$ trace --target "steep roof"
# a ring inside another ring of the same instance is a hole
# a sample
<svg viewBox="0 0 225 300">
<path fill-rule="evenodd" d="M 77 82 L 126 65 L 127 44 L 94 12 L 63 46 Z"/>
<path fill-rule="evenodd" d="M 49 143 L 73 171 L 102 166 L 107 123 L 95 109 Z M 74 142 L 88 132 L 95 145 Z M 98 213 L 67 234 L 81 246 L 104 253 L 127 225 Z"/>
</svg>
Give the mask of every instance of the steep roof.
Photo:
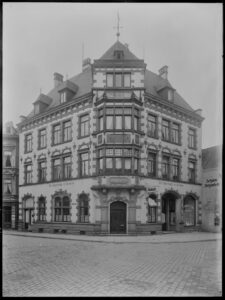
<svg viewBox="0 0 225 300">
<path fill-rule="evenodd" d="M 139 60 L 128 48 L 119 41 L 118 41 L 112 45 L 99 59 L 100 60 L 113 60 L 115 58 L 114 55 L 114 51 L 117 50 L 123 51 L 124 55 L 123 59 L 126 60 Z"/>
<path fill-rule="evenodd" d="M 222 163 L 222 146 L 220 145 L 216 146 L 215 146 L 204 149 L 202 149 L 202 165 L 203 169 L 209 169 L 221 167 Z"/>
</svg>

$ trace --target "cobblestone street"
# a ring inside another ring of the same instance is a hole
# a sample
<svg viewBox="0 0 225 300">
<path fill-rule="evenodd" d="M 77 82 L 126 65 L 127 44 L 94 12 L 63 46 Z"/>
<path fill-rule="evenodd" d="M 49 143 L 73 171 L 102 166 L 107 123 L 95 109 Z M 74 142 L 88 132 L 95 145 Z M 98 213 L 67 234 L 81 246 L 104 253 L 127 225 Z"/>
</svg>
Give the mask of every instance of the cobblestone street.
<svg viewBox="0 0 225 300">
<path fill-rule="evenodd" d="M 169 233 L 165 239 L 164 236 L 152 236 L 152 243 L 150 237 L 146 237 L 146 242 L 132 242 L 134 238 L 129 242 L 104 242 L 57 238 L 53 239 L 30 236 L 23 236 L 3 233 L 3 296 L 218 296 L 222 296 L 221 270 L 222 240 L 195 240 L 186 242 L 178 241 L 182 235 L 171 234 L 171 243 L 169 239 Z"/>
</svg>

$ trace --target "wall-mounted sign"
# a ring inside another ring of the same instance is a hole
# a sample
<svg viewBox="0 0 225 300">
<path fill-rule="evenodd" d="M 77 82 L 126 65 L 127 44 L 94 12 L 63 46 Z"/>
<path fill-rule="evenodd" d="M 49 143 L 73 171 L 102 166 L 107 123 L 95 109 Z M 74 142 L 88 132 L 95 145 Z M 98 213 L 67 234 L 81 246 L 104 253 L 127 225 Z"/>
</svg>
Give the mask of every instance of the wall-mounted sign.
<svg viewBox="0 0 225 300">
<path fill-rule="evenodd" d="M 218 179 L 214 178 L 215 179 L 207 179 L 205 185 L 205 187 L 208 187 L 219 186 L 219 184 Z"/>
</svg>

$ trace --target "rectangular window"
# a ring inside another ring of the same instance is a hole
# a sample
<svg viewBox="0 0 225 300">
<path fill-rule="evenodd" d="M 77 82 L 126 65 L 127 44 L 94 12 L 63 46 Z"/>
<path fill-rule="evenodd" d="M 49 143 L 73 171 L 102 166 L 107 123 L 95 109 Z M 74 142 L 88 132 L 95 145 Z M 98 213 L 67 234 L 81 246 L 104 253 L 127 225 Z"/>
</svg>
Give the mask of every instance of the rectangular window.
<svg viewBox="0 0 225 300">
<path fill-rule="evenodd" d="M 33 183 L 32 182 L 32 166 L 31 164 L 27 164 L 26 166 L 25 164 L 25 184 Z"/>
<path fill-rule="evenodd" d="M 148 205 L 148 222 L 151 223 L 155 223 L 156 221 L 156 208 L 157 207 Z"/>
<path fill-rule="evenodd" d="M 98 151 L 98 173 L 101 174 L 103 173 L 103 150 L 102 149 Z"/>
<path fill-rule="evenodd" d="M 196 130 L 189 128 L 188 135 L 188 144 L 189 148 L 196 148 L 196 141 L 195 143 L 196 139 Z"/>
<path fill-rule="evenodd" d="M 131 74 L 129 73 L 125 73 L 124 76 L 124 87 L 131 87 Z"/>
<path fill-rule="evenodd" d="M 66 102 L 66 92 L 61 92 L 60 95 L 60 103 L 62 103 Z"/>
<path fill-rule="evenodd" d="M 39 171 L 39 182 L 45 182 L 46 180 L 46 161 L 42 161 L 40 162 L 39 163 L 39 167 L 38 165 Z"/>
<path fill-rule="evenodd" d="M 147 168 L 148 175 L 154 177 L 156 176 L 156 153 L 148 153 Z"/>
<path fill-rule="evenodd" d="M 46 143 L 46 129 L 42 129 L 40 130 L 39 131 L 39 149 L 44 148 L 47 146 Z"/>
<path fill-rule="evenodd" d="M 7 180 L 4 180 L 4 191 L 3 189 L 4 193 L 5 194 L 12 194 L 12 182 L 9 178 L 9 180 L 5 179 Z"/>
<path fill-rule="evenodd" d="M 72 165 L 71 160 L 71 156 L 66 156 L 68 157 L 63 157 L 63 178 L 66 179 L 71 178 L 71 167 Z"/>
<path fill-rule="evenodd" d="M 124 116 L 124 124 L 125 122 L 124 127 L 125 125 L 124 129 L 130 130 L 131 128 L 132 121 L 132 117 L 130 116 Z"/>
<path fill-rule="evenodd" d="M 12 153 L 9 151 L 4 151 L 4 159 L 5 165 L 4 163 L 5 167 L 12 167 Z"/>
<path fill-rule="evenodd" d="M 70 119 L 69 121 L 64 122 L 63 125 L 63 142 L 71 141 L 72 139 L 71 123 Z"/>
<path fill-rule="evenodd" d="M 62 178 L 61 173 L 61 159 L 59 158 L 55 159 L 53 161 L 53 180 L 60 180 Z"/>
<path fill-rule="evenodd" d="M 89 119 L 89 115 L 87 114 L 88 115 L 81 116 L 80 119 L 80 137 L 84 137 L 89 135 L 89 123 L 90 123 Z"/>
<path fill-rule="evenodd" d="M 120 73 L 116 73 L 115 76 L 115 87 L 122 87 L 122 74 Z"/>
<path fill-rule="evenodd" d="M 113 116 L 106 116 L 106 129 L 113 129 Z"/>
<path fill-rule="evenodd" d="M 195 181 L 196 164 L 196 163 L 192 161 L 189 161 L 188 164 L 188 178 L 189 182 L 190 182 L 194 183 Z"/>
<path fill-rule="evenodd" d="M 107 87 L 113 87 L 113 74 L 109 73 L 107 73 L 106 76 L 106 83 Z"/>
<path fill-rule="evenodd" d="M 117 115 L 115 117 L 115 129 L 120 130 L 122 129 L 122 114 L 121 116 Z"/>
<path fill-rule="evenodd" d="M 179 180 L 179 159 L 175 158 L 173 158 L 172 165 L 172 179 L 175 180 Z"/>
<path fill-rule="evenodd" d="M 25 152 L 28 153 L 26 152 L 31 152 L 32 150 L 32 134 L 29 134 L 25 136 Z"/>
<path fill-rule="evenodd" d="M 111 173 L 113 169 L 113 158 L 111 157 L 106 157 L 106 172 L 110 172 Z"/>
<path fill-rule="evenodd" d="M 45 198 L 41 197 L 40 199 L 39 197 L 38 204 L 38 217 L 39 221 L 45 221 L 45 209 L 46 211 L 45 204 Z"/>
<path fill-rule="evenodd" d="M 84 153 L 81 153 L 80 156 L 80 176 L 88 176 L 89 174 L 89 156 L 88 152 Z"/>
<path fill-rule="evenodd" d="M 162 120 L 162 140 L 169 141 L 169 121 L 165 120 Z"/>
<path fill-rule="evenodd" d="M 163 156 L 162 159 L 162 178 L 167 179 L 169 179 L 170 163 L 170 158 L 167 156 Z"/>
<path fill-rule="evenodd" d="M 116 157 L 115 160 L 115 169 L 116 173 L 121 173 L 122 171 L 122 158 L 118 157 Z"/>
<path fill-rule="evenodd" d="M 135 108 L 134 111 L 134 130 L 137 130 L 135 131 L 139 130 L 139 110 Z"/>
<path fill-rule="evenodd" d="M 53 128 L 53 145 L 57 145 L 57 144 L 61 143 L 61 128 L 60 124 L 56 124 L 58 125 L 54 125 Z"/>
<path fill-rule="evenodd" d="M 171 135 L 171 142 L 178 144 L 179 142 L 179 124 L 174 123 L 172 124 Z"/>
<path fill-rule="evenodd" d="M 152 115 L 149 114 L 148 117 L 148 123 L 147 125 L 148 135 L 152 137 L 156 137 L 156 116 Z"/>
</svg>

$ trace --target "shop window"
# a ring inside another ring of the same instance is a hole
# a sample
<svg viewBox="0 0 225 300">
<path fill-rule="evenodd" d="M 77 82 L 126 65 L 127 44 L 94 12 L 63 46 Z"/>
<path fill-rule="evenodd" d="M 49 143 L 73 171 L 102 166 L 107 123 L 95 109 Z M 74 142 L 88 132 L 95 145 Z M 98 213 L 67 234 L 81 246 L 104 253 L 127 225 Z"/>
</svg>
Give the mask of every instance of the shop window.
<svg viewBox="0 0 225 300">
<path fill-rule="evenodd" d="M 70 200 L 68 196 L 56 196 L 54 200 L 55 219 L 56 222 L 68 222 L 71 220 L 70 215 Z"/>
<path fill-rule="evenodd" d="M 38 200 L 38 220 L 41 221 L 45 221 L 46 219 L 46 204 L 45 199 L 44 197 L 40 197 Z"/>
<path fill-rule="evenodd" d="M 150 194 L 148 198 L 147 197 L 148 205 L 148 222 L 151 223 L 156 223 L 156 215 L 157 205 L 156 200 L 157 196 L 154 194 Z"/>
<path fill-rule="evenodd" d="M 184 225 L 187 226 L 194 226 L 195 224 L 195 203 L 196 203 L 195 199 L 191 196 L 187 196 L 184 200 L 183 211 Z"/>
<path fill-rule="evenodd" d="M 79 196 L 78 205 L 78 211 L 79 209 L 78 219 L 80 223 L 88 223 L 89 221 L 89 200 L 87 195 L 86 194 L 82 194 Z"/>
</svg>

